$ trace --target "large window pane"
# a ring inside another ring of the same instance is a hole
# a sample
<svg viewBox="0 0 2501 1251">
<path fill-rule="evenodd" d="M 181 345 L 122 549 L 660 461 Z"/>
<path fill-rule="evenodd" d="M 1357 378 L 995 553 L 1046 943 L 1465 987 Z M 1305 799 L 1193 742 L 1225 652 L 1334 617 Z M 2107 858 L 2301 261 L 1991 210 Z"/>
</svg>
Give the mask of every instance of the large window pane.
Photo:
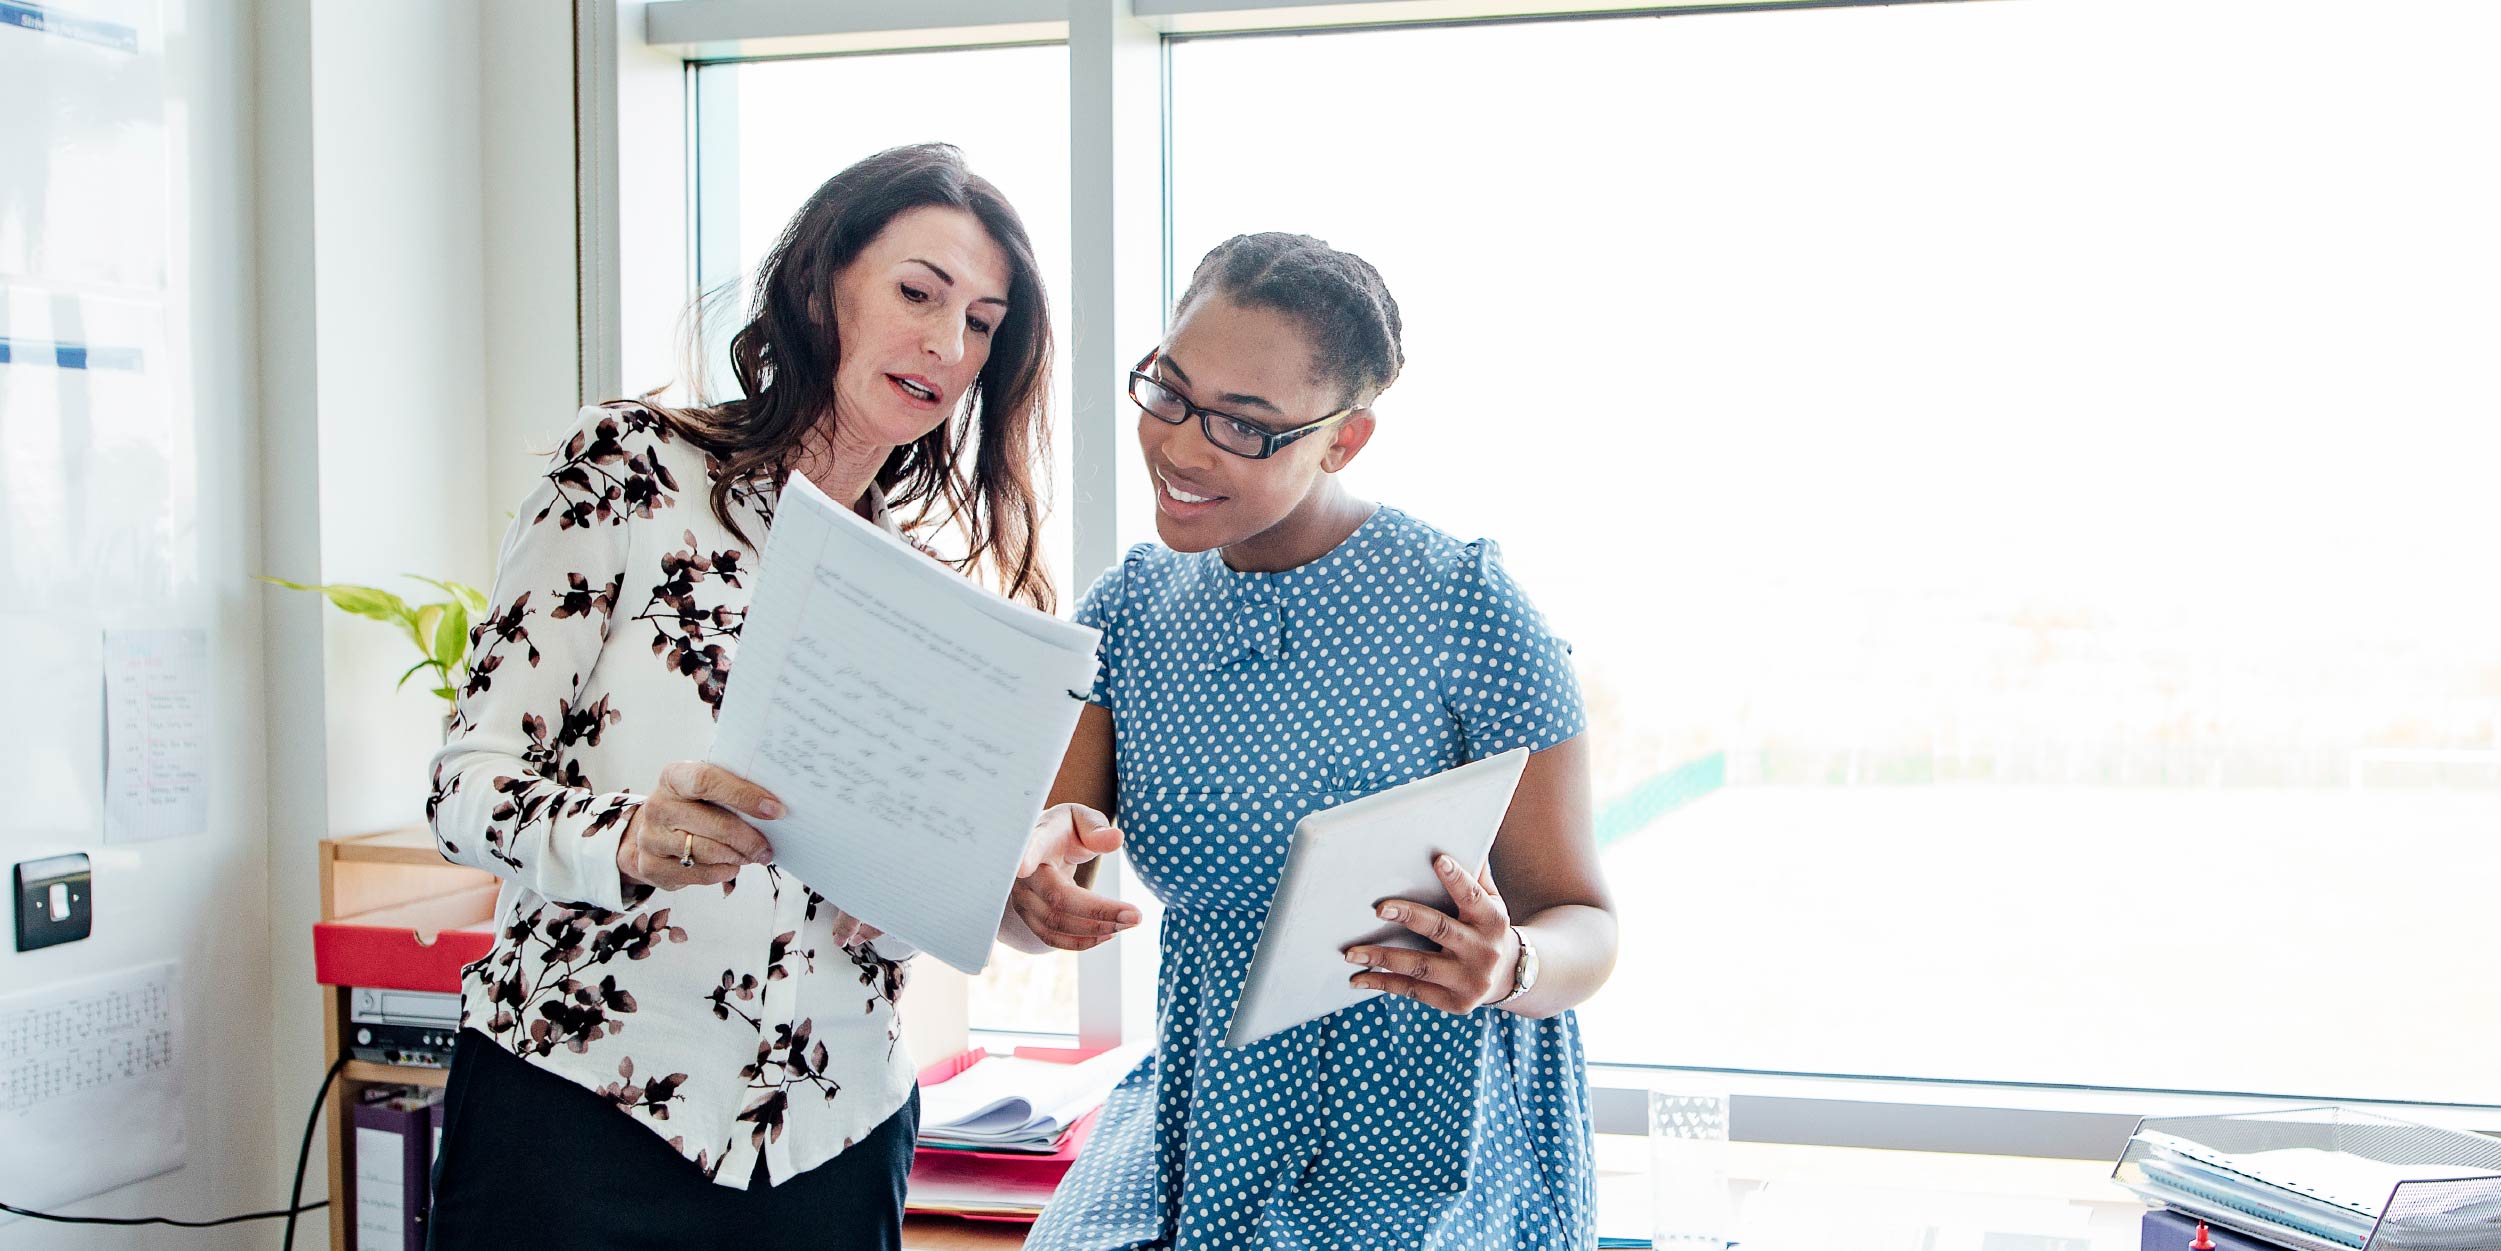
<svg viewBox="0 0 2501 1251">
<path fill-rule="evenodd" d="M 962 148 L 972 169 L 999 187 L 1023 217 L 1041 261 L 1053 303 L 1053 334 L 1063 353 L 1068 340 L 1065 300 L 1069 282 L 1067 50 L 1057 45 L 721 64 L 700 68 L 697 80 L 698 266 L 710 310 L 703 318 L 703 350 L 712 394 L 734 393 L 735 380 L 720 363 L 747 307 L 747 280 L 797 208 L 828 177 L 864 156 L 900 144 L 940 139 Z M 974 1028 L 1072 1033 L 1076 1030 L 1075 962 L 1072 956 L 1032 957 L 1002 948 L 971 991 L 970 1018 Z M 1063 370 L 1053 377 L 1053 499 L 1059 503 L 1043 535 L 1047 559 L 1066 610 L 1084 586 L 1070 586 L 1067 498 L 1066 378 Z"/>
<path fill-rule="evenodd" d="M 2501 16 L 2483 0 L 2030 0 L 1187 41 L 1172 50 L 1173 231 L 1181 280 L 1207 247 L 1241 230 L 1304 230 L 1374 259 L 1403 303 L 1410 362 L 1350 483 L 1463 536 L 1492 535 L 1575 653 L 1591 701 L 1604 857 L 1625 918 L 1622 966 L 1584 1015 L 1593 1059 L 1766 1070 L 2480 1102 L 2501 1101 L 2484 927 L 2501 858 L 2501 506 L 2493 349 L 2501 333 L 2500 83 L 2488 70 Z"/>
</svg>

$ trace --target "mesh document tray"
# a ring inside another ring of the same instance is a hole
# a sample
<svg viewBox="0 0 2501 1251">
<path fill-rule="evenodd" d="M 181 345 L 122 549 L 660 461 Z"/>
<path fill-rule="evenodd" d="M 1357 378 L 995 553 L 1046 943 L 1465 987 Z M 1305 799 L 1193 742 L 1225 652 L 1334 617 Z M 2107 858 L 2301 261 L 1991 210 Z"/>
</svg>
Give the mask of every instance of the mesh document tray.
<svg viewBox="0 0 2501 1251">
<path fill-rule="evenodd" d="M 2113 1178 L 2145 1200 L 2300 1251 L 2501 1251 L 2501 1139 L 2435 1128 L 2325 1105 L 2251 1114 L 2146 1119 L 2140 1122 L 2117 1166 Z M 2369 1184 L 2363 1178 L 2395 1174 L 2371 1165 L 2400 1167 L 2408 1179 Z"/>
</svg>

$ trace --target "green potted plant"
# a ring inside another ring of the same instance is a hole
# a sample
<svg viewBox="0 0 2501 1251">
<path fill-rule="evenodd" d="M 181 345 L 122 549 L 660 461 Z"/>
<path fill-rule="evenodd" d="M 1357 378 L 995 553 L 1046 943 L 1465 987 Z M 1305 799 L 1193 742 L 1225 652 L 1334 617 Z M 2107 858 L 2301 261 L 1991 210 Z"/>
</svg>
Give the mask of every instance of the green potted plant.
<svg viewBox="0 0 2501 1251">
<path fill-rule="evenodd" d="M 335 606 L 351 614 L 400 627 L 423 657 L 402 674 L 394 689 L 401 687 L 420 670 L 434 670 L 433 694 L 445 701 L 447 722 L 451 704 L 467 678 L 467 646 L 470 622 L 488 611 L 485 593 L 461 583 L 404 575 L 446 593 L 450 600 L 412 604 L 399 596 L 376 588 L 346 584 L 310 585 L 262 575 L 259 580 L 295 590 L 321 593 Z"/>
</svg>

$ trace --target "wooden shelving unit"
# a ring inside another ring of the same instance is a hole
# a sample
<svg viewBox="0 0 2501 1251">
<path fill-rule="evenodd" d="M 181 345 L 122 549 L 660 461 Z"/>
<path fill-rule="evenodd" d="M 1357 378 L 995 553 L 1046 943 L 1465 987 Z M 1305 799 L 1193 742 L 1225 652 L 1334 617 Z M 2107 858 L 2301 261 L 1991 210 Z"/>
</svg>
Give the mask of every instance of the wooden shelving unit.
<svg viewBox="0 0 2501 1251">
<path fill-rule="evenodd" d="M 327 839 L 320 844 L 320 917 L 326 920 L 467 891 L 495 881 L 491 874 L 443 861 L 429 832 L 421 826 L 366 835 Z M 353 1244 L 355 1209 L 350 1111 L 364 1089 L 377 1085 L 444 1085 L 446 1070 L 350 1060 L 327 1098 L 330 1240 L 333 1251 L 347 1251 Z M 325 1065 L 344 1054 L 348 1028 L 349 999 L 344 988 L 322 986 Z"/>
<path fill-rule="evenodd" d="M 495 881 L 491 874 L 443 861 L 427 829 L 415 827 L 373 834 L 324 840 L 320 845 L 320 915 L 325 920 L 461 893 Z M 362 1090 L 375 1085 L 444 1085 L 446 1070 L 350 1060 L 327 1099 L 331 1248 L 346 1251 L 354 1245 L 355 1177 L 349 1114 Z M 915 1216 L 907 1218 L 904 1242 L 909 1251 L 1006 1251 L 1023 1245 L 1023 1226 Z M 323 986 L 324 1065 L 343 1054 L 348 1031 L 348 997 L 343 988 Z"/>
</svg>

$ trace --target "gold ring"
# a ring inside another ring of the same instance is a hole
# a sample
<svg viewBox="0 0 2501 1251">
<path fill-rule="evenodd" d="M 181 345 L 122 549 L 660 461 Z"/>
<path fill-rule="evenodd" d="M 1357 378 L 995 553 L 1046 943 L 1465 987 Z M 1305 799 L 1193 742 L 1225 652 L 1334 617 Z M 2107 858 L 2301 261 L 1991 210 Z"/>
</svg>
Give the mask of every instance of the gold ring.
<svg viewBox="0 0 2501 1251">
<path fill-rule="evenodd" d="M 687 832 L 684 848 L 678 863 L 683 867 L 693 867 L 696 863 L 693 852 L 694 835 Z"/>
</svg>

